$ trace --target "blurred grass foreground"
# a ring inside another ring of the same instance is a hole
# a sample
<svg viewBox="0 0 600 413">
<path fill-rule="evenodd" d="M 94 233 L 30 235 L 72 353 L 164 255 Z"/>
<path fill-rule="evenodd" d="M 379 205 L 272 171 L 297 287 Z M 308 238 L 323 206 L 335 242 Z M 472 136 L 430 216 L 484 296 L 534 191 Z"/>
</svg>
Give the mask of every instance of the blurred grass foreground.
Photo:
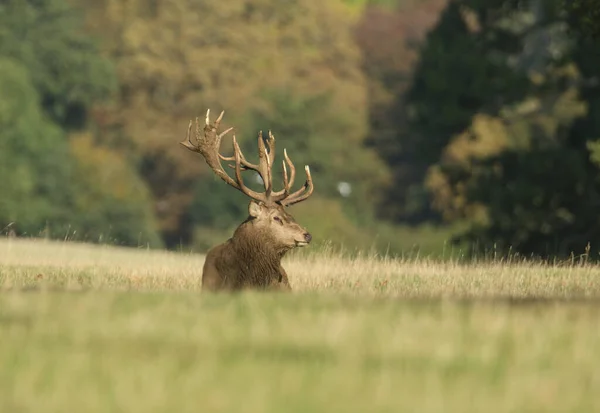
<svg viewBox="0 0 600 413">
<path fill-rule="evenodd" d="M 600 0 L 296 0 L 292 1 L 204 0 L 1 0 L 0 5 L 0 413 L 370 412 L 600 412 L 600 266 L 600 82 Z M 278 166 L 285 147 L 296 166 L 310 165 L 316 190 L 309 200 L 289 210 L 314 236 L 311 246 L 284 258 L 294 293 L 205 294 L 200 290 L 204 251 L 227 238 L 247 215 L 247 199 L 214 176 L 203 160 L 180 147 L 189 121 L 210 108 L 213 114 L 226 110 L 222 128 L 234 127 L 243 152 L 255 161 L 257 131 L 274 131 Z"/>
<path fill-rule="evenodd" d="M 297 412 L 320 411 L 366 412 L 417 411 L 421 412 L 598 411 L 600 324 L 600 268 L 584 263 L 553 265 L 524 262 L 441 262 L 424 259 L 394 259 L 368 255 L 347 257 L 325 250 L 291 255 L 285 262 L 294 290 L 293 294 L 244 293 L 238 294 L 200 294 L 202 255 L 49 241 L 2 239 L 0 249 L 0 412 L 122 411 L 127 412 Z"/>
</svg>

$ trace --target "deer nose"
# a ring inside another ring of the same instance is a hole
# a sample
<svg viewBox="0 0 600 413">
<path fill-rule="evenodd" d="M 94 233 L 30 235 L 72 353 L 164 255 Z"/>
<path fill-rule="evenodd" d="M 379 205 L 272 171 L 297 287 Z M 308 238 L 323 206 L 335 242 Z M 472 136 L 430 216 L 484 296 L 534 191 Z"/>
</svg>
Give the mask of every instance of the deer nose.
<svg viewBox="0 0 600 413">
<path fill-rule="evenodd" d="M 310 243 L 312 239 L 312 235 L 309 233 L 305 233 L 304 237 L 307 243 Z"/>
</svg>

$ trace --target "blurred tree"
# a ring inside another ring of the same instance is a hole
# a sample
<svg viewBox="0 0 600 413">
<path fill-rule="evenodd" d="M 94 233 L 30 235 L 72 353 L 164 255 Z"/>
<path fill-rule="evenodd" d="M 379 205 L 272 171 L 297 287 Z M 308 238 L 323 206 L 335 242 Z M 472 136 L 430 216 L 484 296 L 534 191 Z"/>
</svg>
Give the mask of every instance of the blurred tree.
<svg viewBox="0 0 600 413">
<path fill-rule="evenodd" d="M 70 185 L 72 207 L 76 212 L 72 217 L 71 226 L 79 232 L 79 238 L 135 246 L 161 247 L 163 245 L 158 233 L 150 199 L 149 189 L 119 154 L 109 149 L 95 144 L 92 134 L 82 133 L 70 137 L 70 151 L 75 161 L 72 171 L 74 175 Z"/>
<path fill-rule="evenodd" d="M 255 123 L 249 130 L 272 130 L 276 138 L 279 161 L 274 170 L 275 185 L 282 186 L 282 168 L 279 164 L 283 158 L 283 149 L 286 148 L 297 169 L 296 188 L 304 182 L 305 177 L 303 165 L 310 165 L 312 175 L 318 188 L 318 195 L 336 199 L 344 204 L 343 210 L 354 217 L 354 222 L 368 222 L 373 206 L 378 198 L 386 176 L 386 169 L 374 151 L 365 149 L 363 145 L 363 136 L 355 133 L 348 113 L 339 110 L 338 106 L 334 105 L 330 94 L 324 94 L 301 97 L 286 89 L 265 90 L 261 95 L 266 104 L 263 108 L 253 110 L 248 113 L 249 122 Z M 252 153 L 256 153 L 256 139 L 248 139 L 245 144 Z M 340 184 L 347 184 L 349 194 L 340 192 Z"/>
<path fill-rule="evenodd" d="M 10 57 L 22 63 L 28 70 L 31 80 L 39 95 L 44 110 L 57 124 L 67 128 L 80 128 L 85 125 L 87 112 L 92 103 L 108 98 L 116 86 L 116 80 L 111 62 L 99 55 L 95 44 L 91 38 L 81 34 L 81 16 L 64 0 L 5 0 L 0 3 L 0 56 Z"/>
<path fill-rule="evenodd" d="M 438 220 L 439 216 L 431 207 L 431 197 L 423 183 L 429 165 L 438 162 L 451 137 L 465 130 L 476 113 L 495 113 L 503 106 L 519 100 L 528 92 L 529 84 L 526 72 L 514 70 L 512 63 L 516 53 L 523 49 L 522 39 L 518 34 L 518 29 L 506 24 L 507 12 L 502 10 L 502 0 L 491 0 L 484 3 L 478 0 L 450 1 L 436 26 L 428 35 L 420 56 L 412 83 L 405 97 L 401 97 L 397 108 L 403 110 L 407 117 L 407 127 L 395 136 L 396 152 L 401 154 L 400 159 L 410 159 L 412 164 L 410 191 L 403 197 L 392 198 L 391 202 L 397 209 L 395 216 L 399 219 Z M 401 188 L 406 186 L 401 179 L 395 186 Z M 394 176 L 403 177 L 402 169 Z M 403 168 L 401 163 L 394 168 Z"/>
<path fill-rule="evenodd" d="M 504 107 L 494 116 L 481 113 L 475 115 L 469 128 L 454 137 L 444 150 L 439 162 L 430 168 L 425 182 L 433 196 L 433 206 L 442 213 L 444 220 L 469 219 L 479 221 L 483 219 L 481 208 L 471 203 L 469 185 L 477 176 L 480 171 L 479 162 L 484 159 L 491 159 L 506 151 L 515 151 L 524 152 L 537 147 L 545 148 L 550 147 L 560 148 L 573 121 L 586 113 L 586 104 L 581 101 L 576 88 L 572 86 L 565 90 L 549 88 L 544 92 L 539 92 L 514 105 Z M 552 77 L 547 77 L 543 81 L 547 88 L 549 83 L 576 81 L 577 71 L 573 64 L 551 72 Z M 495 174 L 500 167 L 498 163 Z M 502 191 L 504 187 L 496 189 Z"/>
<path fill-rule="evenodd" d="M 0 58 L 0 137 L 0 216 L 0 230 L 11 224 L 17 232 L 38 235 L 44 228 L 47 222 L 56 222 L 63 225 L 66 217 L 58 206 L 67 204 L 68 196 L 64 183 L 68 181 L 68 152 L 62 131 L 44 117 L 38 105 L 39 97 L 28 75 L 27 68 L 11 59 Z"/>
<path fill-rule="evenodd" d="M 423 210 L 423 205 L 410 205 L 411 201 L 417 198 L 416 194 L 422 187 L 422 166 L 413 159 L 414 155 L 400 138 L 405 133 L 407 126 L 406 108 L 404 100 L 411 83 L 418 54 L 418 46 L 423 40 L 428 30 L 437 20 L 447 0 L 428 0 L 424 1 L 395 1 L 395 7 L 383 7 L 371 3 L 364 11 L 355 31 L 355 37 L 363 56 L 362 65 L 368 80 L 369 118 L 370 127 L 367 141 L 390 166 L 394 175 L 386 190 L 387 195 L 381 201 L 378 210 L 380 217 L 413 221 Z"/>
<path fill-rule="evenodd" d="M 538 96 L 513 107 L 503 109 L 498 116 L 476 115 L 470 128 L 455 138 L 448 146 L 440 163 L 430 169 L 427 182 L 434 196 L 435 205 L 449 221 L 464 218 L 474 223 L 466 238 L 482 248 L 491 249 L 493 245 L 498 252 L 509 251 L 543 254 L 568 254 L 575 245 L 569 234 L 580 232 L 573 208 L 580 204 L 578 215 L 594 201 L 593 179 L 585 147 L 575 146 L 570 142 L 569 129 L 575 120 L 586 113 L 586 104 L 581 101 L 575 88 L 571 87 L 565 91 L 557 91 L 555 96 Z M 591 197 L 585 201 L 582 196 Z"/>
<path fill-rule="evenodd" d="M 20 234 L 68 237 L 93 241 L 110 231 L 111 241 L 132 245 L 144 244 L 161 245 L 148 206 L 149 200 L 141 183 L 118 155 L 92 144 L 90 137 L 69 142 L 69 130 L 91 126 L 86 117 L 91 105 L 106 98 L 115 84 L 110 62 L 100 56 L 92 40 L 80 32 L 75 14 L 62 0 L 24 1 L 7 1 L 0 3 L 0 119 L 0 175 L 4 178 L 0 184 L 0 230 L 9 225 Z"/>
<path fill-rule="evenodd" d="M 344 4 L 346 4 L 353 14 L 360 17 L 364 12 L 367 8 L 376 7 L 382 9 L 387 9 L 392 10 L 396 8 L 400 3 L 404 4 L 409 3 L 414 3 L 416 0 L 342 0 Z"/>
<path fill-rule="evenodd" d="M 598 81 L 600 62 L 599 43 L 591 38 L 585 27 L 569 27 L 568 23 L 574 21 L 559 3 L 538 1 L 518 2 L 505 1 L 486 5 L 488 15 L 495 14 L 500 24 L 518 38 L 516 49 L 495 49 L 500 43 L 492 43 L 483 55 L 487 61 L 506 69 L 495 73 L 492 84 L 508 86 L 495 89 L 493 97 L 483 97 L 471 116 L 464 116 L 467 126 L 455 129 L 448 124 L 441 152 L 433 155 L 426 183 L 432 194 L 435 207 L 449 220 L 468 218 L 474 225 L 462 238 L 470 241 L 478 252 L 493 248 L 500 253 L 510 251 L 547 257 L 583 253 L 589 241 L 596 259 L 600 243 L 600 223 L 596 212 L 600 203 L 597 139 L 600 134 L 600 97 Z M 461 10 L 470 14 L 476 27 L 480 26 L 479 9 L 483 3 L 463 2 L 473 7 Z M 477 66 L 464 67 L 463 76 L 478 79 Z M 515 84 L 523 86 L 521 91 L 513 89 Z M 433 146 L 439 148 L 434 139 Z"/>
<path fill-rule="evenodd" d="M 213 179 L 203 160 L 177 145 L 184 137 L 189 119 L 195 116 L 202 116 L 208 107 L 216 117 L 222 107 L 228 110 L 224 123 L 237 126 L 240 142 L 254 144 L 258 126 L 272 129 L 282 145 L 291 147 L 303 145 L 297 139 L 304 140 L 307 150 L 300 156 L 323 165 L 316 182 L 346 176 L 360 166 L 343 164 L 339 151 L 342 147 L 344 156 L 354 151 L 353 159 L 373 159 L 360 167 L 362 172 L 373 171 L 356 182 L 356 200 L 368 199 L 367 194 L 359 195 L 368 177 L 379 176 L 369 184 L 373 188 L 385 180 L 384 167 L 360 144 L 367 131 L 365 81 L 360 69 L 360 55 L 350 33 L 352 20 L 347 7 L 341 0 L 325 2 L 310 0 L 276 2 L 261 0 L 250 3 L 242 0 L 219 2 L 203 0 L 171 0 L 160 2 L 145 0 L 109 0 L 98 2 L 71 0 L 85 9 L 89 29 L 103 35 L 105 53 L 116 61 L 121 88 L 116 106 L 97 110 L 95 116 L 109 142 L 137 162 L 142 175 L 150 186 L 160 227 L 169 246 L 188 242 L 192 235 L 190 208 L 194 198 L 195 185 L 204 179 Z M 302 131 L 293 133 L 276 125 L 262 123 L 267 120 L 273 122 L 279 114 L 273 90 L 279 90 L 292 100 L 281 108 L 295 119 L 282 118 L 278 125 L 293 124 Z M 327 108 L 312 125 L 302 126 L 300 120 L 307 120 L 306 115 L 315 111 L 301 108 L 307 102 L 314 106 L 321 96 L 327 96 Z M 195 208 L 215 209 L 207 204 L 227 197 L 231 190 L 223 185 L 214 188 L 210 196 L 195 200 Z M 320 195 L 337 197 L 335 185 L 330 184 L 316 189 Z M 326 167 L 319 159 L 332 159 L 331 165 Z M 325 128 L 326 136 L 315 128 Z M 254 120 L 248 113 L 257 114 Z"/>
<path fill-rule="evenodd" d="M 577 35 L 582 35 L 585 37 L 589 37 L 596 38 L 600 37 L 600 0 L 561 0 L 560 5 L 566 10 L 569 26 L 573 28 Z"/>
</svg>

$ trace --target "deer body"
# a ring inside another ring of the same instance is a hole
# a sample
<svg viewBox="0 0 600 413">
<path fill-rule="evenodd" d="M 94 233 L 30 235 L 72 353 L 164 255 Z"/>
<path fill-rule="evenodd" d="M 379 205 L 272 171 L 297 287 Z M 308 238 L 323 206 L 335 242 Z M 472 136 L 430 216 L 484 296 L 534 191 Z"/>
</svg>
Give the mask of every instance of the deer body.
<svg viewBox="0 0 600 413">
<path fill-rule="evenodd" d="M 268 152 L 260 132 L 258 140 L 260 164 L 252 164 L 246 160 L 233 136 L 234 156 L 225 157 L 218 153 L 221 139 L 231 128 L 217 135 L 217 129 L 223 114 L 216 120 L 214 125 L 210 125 L 207 111 L 205 128 L 201 132 L 196 119 L 196 146 L 190 141 L 191 121 L 188 131 L 187 140 L 181 143 L 187 148 L 203 155 L 207 163 L 219 177 L 251 198 L 248 208 L 248 218 L 237 228 L 232 237 L 225 242 L 209 250 L 204 263 L 202 278 L 202 289 L 208 291 L 234 291 L 249 288 L 267 290 L 292 290 L 287 275 L 280 263 L 285 254 L 293 248 L 308 245 L 313 237 L 285 210 L 286 206 L 305 200 L 312 194 L 313 186 L 310 170 L 306 167 L 307 181 L 300 190 L 290 194 L 295 175 L 295 169 L 285 150 L 283 167 L 284 179 L 284 190 L 272 192 L 272 166 L 274 158 L 274 137 L 269 131 Z M 265 193 L 255 192 L 244 185 L 241 175 L 242 170 L 253 170 L 259 173 L 265 186 Z M 230 165 L 235 171 L 235 182 L 221 167 L 221 160 L 234 161 L 236 165 Z M 290 168 L 290 176 L 288 177 L 286 163 Z"/>
<path fill-rule="evenodd" d="M 229 290 L 233 291 L 250 288 L 280 290 L 292 290 L 287 275 L 281 265 L 279 256 L 266 258 L 253 256 L 248 261 L 242 261 L 244 254 L 240 254 L 230 239 L 224 243 L 209 250 L 203 269 L 202 282 L 202 290 L 209 291 Z"/>
</svg>

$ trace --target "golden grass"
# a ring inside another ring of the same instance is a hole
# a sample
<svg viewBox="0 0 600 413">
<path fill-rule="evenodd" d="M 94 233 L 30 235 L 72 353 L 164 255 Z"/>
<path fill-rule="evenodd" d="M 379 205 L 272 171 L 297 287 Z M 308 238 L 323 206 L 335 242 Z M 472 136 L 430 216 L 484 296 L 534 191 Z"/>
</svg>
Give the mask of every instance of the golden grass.
<svg viewBox="0 0 600 413">
<path fill-rule="evenodd" d="M 295 292 L 342 293 L 346 294 L 408 298 L 480 298 L 500 297 L 521 298 L 600 298 L 600 267 L 593 265 L 550 265 L 522 262 L 497 262 L 461 263 L 454 261 L 442 262 L 424 259 L 385 259 L 372 254 L 349 258 L 326 251 L 294 254 L 283 260 Z M 61 242 L 26 240 L 0 240 L 0 264 L 3 268 L 0 284 L 1 289 L 56 286 L 71 289 L 168 290 L 201 291 L 200 280 L 204 259 L 202 255 L 188 253 L 132 249 Z"/>
<path fill-rule="evenodd" d="M 296 292 L 292 294 L 199 294 L 202 255 L 37 241 L 0 239 L 0 412 L 144 412 L 401 412 L 599 412 L 600 318 L 600 268 L 590 265 L 560 267 L 521 263 L 440 263 L 424 260 L 384 260 L 373 256 L 346 258 L 326 252 L 294 254 L 284 263 Z M 548 299 L 514 301 L 494 298 Z"/>
</svg>

